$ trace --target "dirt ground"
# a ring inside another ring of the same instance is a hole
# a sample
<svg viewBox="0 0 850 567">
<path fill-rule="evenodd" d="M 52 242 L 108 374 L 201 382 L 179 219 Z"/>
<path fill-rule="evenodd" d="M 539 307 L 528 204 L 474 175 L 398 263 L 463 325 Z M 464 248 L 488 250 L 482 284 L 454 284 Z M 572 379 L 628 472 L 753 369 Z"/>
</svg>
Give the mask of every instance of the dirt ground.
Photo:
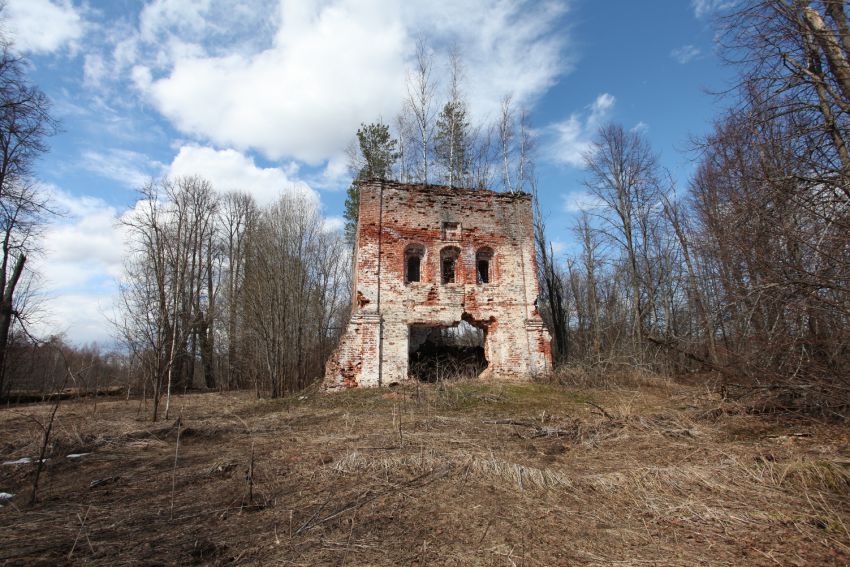
<svg viewBox="0 0 850 567">
<path fill-rule="evenodd" d="M 171 420 L 152 423 L 138 400 L 82 400 L 61 402 L 35 506 L 28 503 L 35 464 L 0 464 L 0 491 L 15 495 L 0 507 L 0 560 L 6 564 L 168 565 L 175 564 L 306 565 L 813 565 L 850 564 L 850 426 L 798 416 L 754 415 L 705 387 L 646 379 L 602 388 L 570 388 L 556 385 L 463 383 L 297 396 L 281 400 L 259 400 L 246 393 L 183 395 L 172 400 Z M 36 457 L 49 404 L 0 409 L 0 462 Z"/>
</svg>

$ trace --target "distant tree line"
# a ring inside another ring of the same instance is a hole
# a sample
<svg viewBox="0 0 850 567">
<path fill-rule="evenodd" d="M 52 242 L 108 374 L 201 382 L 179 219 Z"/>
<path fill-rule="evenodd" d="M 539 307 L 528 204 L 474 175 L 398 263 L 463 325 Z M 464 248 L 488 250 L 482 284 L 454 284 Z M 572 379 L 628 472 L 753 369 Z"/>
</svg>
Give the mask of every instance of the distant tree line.
<svg viewBox="0 0 850 567">
<path fill-rule="evenodd" d="M 129 358 L 119 351 L 107 351 L 95 344 L 78 346 L 69 344 L 60 336 L 52 336 L 42 340 L 34 341 L 20 333 L 13 333 L 7 346 L 7 367 L 4 384 L 0 396 L 5 401 L 36 401 L 42 397 L 51 395 L 64 388 L 77 395 L 93 395 L 108 392 L 113 394 L 134 392 L 135 374 Z"/>
<path fill-rule="evenodd" d="M 538 255 L 546 316 L 554 333 L 558 362 L 604 371 L 620 366 L 675 372 L 699 370 L 716 372 L 732 380 L 744 377 L 812 397 L 822 409 L 847 405 L 850 382 L 850 63 L 847 3 L 837 0 L 814 2 L 750 1 L 719 22 L 723 53 L 740 71 L 737 88 L 729 96 L 730 106 L 716 121 L 712 131 L 696 143 L 697 169 L 685 191 L 677 190 L 643 135 L 614 124 L 601 128 L 585 158 L 587 192 L 597 200 L 573 227 L 579 250 L 560 265 L 545 237 L 545 227 L 538 226 Z"/>
</svg>

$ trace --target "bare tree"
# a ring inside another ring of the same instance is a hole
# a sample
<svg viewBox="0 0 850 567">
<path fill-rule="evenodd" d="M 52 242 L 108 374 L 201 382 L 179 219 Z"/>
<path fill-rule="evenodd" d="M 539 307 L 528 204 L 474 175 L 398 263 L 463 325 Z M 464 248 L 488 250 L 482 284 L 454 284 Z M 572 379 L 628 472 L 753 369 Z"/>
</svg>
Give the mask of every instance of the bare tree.
<svg viewBox="0 0 850 567">
<path fill-rule="evenodd" d="M 498 131 L 500 151 L 502 180 L 503 190 L 513 192 L 514 189 L 510 167 L 512 148 L 514 137 L 514 121 L 511 95 L 505 95 L 501 101 L 500 112 L 498 123 Z"/>
<path fill-rule="evenodd" d="M 133 251 L 126 266 L 128 276 L 122 294 L 125 311 L 121 332 L 137 354 L 146 359 L 154 394 L 153 420 L 157 419 L 160 399 L 164 393 L 166 399 L 165 416 L 169 414 L 171 392 L 175 385 L 188 387 L 194 378 L 196 357 L 200 355 L 206 387 L 214 387 L 214 319 L 217 315 L 216 300 L 218 293 L 220 265 L 216 234 L 216 216 L 218 212 L 218 198 L 209 182 L 197 177 L 183 177 L 152 182 L 142 190 L 141 197 L 133 213 L 125 218 L 124 223 L 128 230 Z"/>
<path fill-rule="evenodd" d="M 511 95 L 507 95 L 502 98 L 499 117 L 495 128 L 498 134 L 499 144 L 499 158 L 501 174 L 502 190 L 509 192 L 522 192 L 532 184 L 530 180 L 534 177 L 532 156 L 534 148 L 530 128 L 530 117 L 526 108 L 520 108 L 518 116 Z"/>
<path fill-rule="evenodd" d="M 499 161 L 493 158 L 494 149 L 493 138 L 494 140 L 493 126 L 486 124 L 471 125 L 470 132 L 470 156 L 469 175 L 465 185 L 472 188 L 487 189 L 493 187 L 493 165 Z"/>
<path fill-rule="evenodd" d="M 792 384 L 816 385 L 835 395 L 835 383 L 846 389 L 848 329 L 850 314 L 850 171 L 850 40 L 848 33 L 848 3 L 840 1 L 758 0 L 741 5 L 720 21 L 725 56 L 741 71 L 732 108 L 718 119 L 712 132 L 699 143 L 699 167 L 691 183 L 692 215 L 666 207 L 688 270 L 688 289 L 703 329 L 709 363 L 727 373 L 738 372 Z M 831 406 L 824 398 L 818 398 L 819 407 Z"/>
<path fill-rule="evenodd" d="M 424 38 L 417 39 L 414 69 L 407 75 L 407 97 L 405 101 L 405 108 L 411 117 L 410 121 L 414 126 L 418 142 L 418 154 L 415 174 L 417 181 L 427 184 L 429 180 L 429 170 L 430 152 L 434 126 L 434 114 L 433 103 L 435 88 L 432 76 L 432 57 L 428 46 Z"/>
<path fill-rule="evenodd" d="M 251 338 L 252 351 L 257 369 L 257 390 L 266 389 L 273 398 L 305 387 L 321 374 L 325 358 L 330 351 L 340 325 L 339 311 L 345 303 L 346 272 L 349 261 L 343 239 L 339 234 L 324 232 L 322 220 L 314 204 L 299 198 L 285 195 L 261 214 L 249 238 L 245 285 L 246 326 Z"/>
<path fill-rule="evenodd" d="M 718 361 L 715 339 L 716 334 L 714 325 L 708 309 L 707 301 L 701 281 L 703 274 L 699 273 L 692 249 L 691 243 L 693 239 L 689 219 L 680 202 L 662 195 L 663 210 L 678 241 L 682 256 L 687 272 L 687 291 L 689 303 L 698 316 L 701 326 L 701 335 L 705 342 L 707 350 L 708 362 L 713 365 L 717 365 Z"/>
<path fill-rule="evenodd" d="M 31 178 L 33 164 L 37 158 L 47 150 L 45 139 L 56 131 L 57 124 L 49 115 L 50 105 L 46 96 L 37 86 L 29 84 L 24 76 L 23 61 L 12 53 L 7 43 L 0 38 L 0 238 L 2 242 L 0 246 L 0 390 L 2 388 L 6 349 L 12 324 L 21 314 L 17 293 L 24 274 L 28 253 L 32 250 L 35 231 L 42 221 L 42 216 L 47 210 L 47 200 L 34 184 Z"/>
<path fill-rule="evenodd" d="M 122 221 L 128 233 L 129 254 L 125 262 L 125 276 L 121 288 L 122 308 L 118 325 L 121 335 L 146 375 L 145 381 L 150 383 L 153 397 L 153 421 L 158 418 L 159 406 L 168 368 L 172 330 L 170 313 L 171 303 L 167 286 L 168 279 L 165 247 L 167 216 L 160 185 L 152 181 L 140 190 L 140 198 L 135 207 Z"/>
<path fill-rule="evenodd" d="M 597 287 L 598 257 L 598 251 L 600 244 L 597 231 L 592 228 L 588 213 L 584 210 L 576 224 L 575 231 L 578 235 L 582 246 L 581 261 L 584 272 L 585 284 L 585 293 L 576 298 L 576 301 L 584 300 L 586 317 L 591 347 L 590 352 L 594 363 L 598 363 L 602 352 L 600 310 Z"/>
<path fill-rule="evenodd" d="M 798 127 L 790 117 L 763 122 L 749 114 L 732 112 L 706 140 L 700 165 L 692 184 L 696 218 L 700 229 L 702 276 L 722 338 L 724 365 L 781 379 L 810 380 L 841 377 L 849 364 L 846 355 L 847 325 L 850 320 L 850 274 L 847 202 L 836 189 L 806 187 L 800 183 L 799 168 L 809 168 L 794 159 L 795 147 L 789 147 L 787 129 Z"/>
<path fill-rule="evenodd" d="M 585 184 L 591 194 L 606 205 L 598 213 L 606 228 L 602 230 L 623 252 L 630 283 L 632 311 L 632 334 L 636 346 L 640 347 L 646 328 L 646 317 L 651 308 L 645 304 L 641 281 L 646 281 L 641 265 L 647 244 L 647 233 L 651 215 L 659 200 L 658 162 L 647 142 L 637 131 L 626 132 L 621 125 L 609 124 L 600 129 L 591 149 L 584 156 L 589 175 Z"/>
<path fill-rule="evenodd" d="M 543 316 L 547 321 L 555 342 L 554 357 L 556 363 L 565 363 L 569 355 L 569 318 L 568 297 L 563 275 L 557 266 L 553 246 L 546 236 L 545 219 L 541 211 L 535 182 L 533 186 L 534 214 L 534 231 L 537 256 L 538 278 L 542 285 L 544 310 Z"/>
<path fill-rule="evenodd" d="M 450 187 L 467 180 L 469 169 L 470 148 L 469 143 L 469 123 L 467 113 L 467 106 L 461 91 L 461 85 L 463 70 L 461 56 L 456 44 L 449 52 L 449 86 L 448 99 L 437 117 L 434 145 L 435 158 L 443 171 L 443 177 Z"/>
<path fill-rule="evenodd" d="M 240 344 L 243 338 L 241 330 L 245 323 L 243 308 L 248 234 L 253 230 L 259 213 L 256 203 L 250 194 L 238 192 L 229 192 L 222 199 L 219 217 L 222 244 L 224 249 L 224 267 L 226 287 L 223 300 L 225 305 L 222 311 L 223 337 L 226 344 L 225 385 L 229 388 L 243 385 L 244 361 L 241 355 L 242 351 Z"/>
<path fill-rule="evenodd" d="M 747 3 L 721 21 L 724 53 L 741 71 L 738 92 L 742 93 L 742 110 L 757 110 L 761 121 L 790 117 L 795 125 L 783 132 L 789 149 L 794 149 L 794 159 L 805 166 L 795 172 L 799 182 L 810 187 L 828 183 L 850 199 L 850 41 L 848 33 L 848 4 L 840 0 L 824 0 L 814 3 L 797 0 L 760 0 Z"/>
<path fill-rule="evenodd" d="M 395 170 L 395 178 L 406 183 L 411 182 L 414 169 L 413 161 L 413 157 L 416 153 L 414 127 L 411 123 L 409 113 L 403 110 L 396 116 L 395 127 L 398 143 L 398 154 L 397 167 Z M 352 147 L 356 153 L 356 146 L 352 143 Z M 356 175 L 357 171 L 352 174 Z"/>
</svg>

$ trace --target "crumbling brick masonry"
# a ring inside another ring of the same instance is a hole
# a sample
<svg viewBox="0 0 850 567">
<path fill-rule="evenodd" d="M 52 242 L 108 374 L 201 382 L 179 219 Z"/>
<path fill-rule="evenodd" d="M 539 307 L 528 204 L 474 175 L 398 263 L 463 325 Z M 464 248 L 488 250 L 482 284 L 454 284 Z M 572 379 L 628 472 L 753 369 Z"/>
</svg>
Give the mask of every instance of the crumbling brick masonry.
<svg viewBox="0 0 850 567">
<path fill-rule="evenodd" d="M 445 328 L 465 321 L 484 332 L 483 351 L 487 366 L 481 377 L 497 379 L 527 379 L 552 367 L 550 339 L 535 304 L 539 293 L 533 232 L 532 201 L 529 195 L 370 180 L 361 184 L 359 221 L 356 239 L 352 316 L 340 344 L 326 366 L 326 388 L 391 385 L 409 378 L 409 350 L 419 339 L 411 341 L 412 331 L 424 327 Z"/>
</svg>

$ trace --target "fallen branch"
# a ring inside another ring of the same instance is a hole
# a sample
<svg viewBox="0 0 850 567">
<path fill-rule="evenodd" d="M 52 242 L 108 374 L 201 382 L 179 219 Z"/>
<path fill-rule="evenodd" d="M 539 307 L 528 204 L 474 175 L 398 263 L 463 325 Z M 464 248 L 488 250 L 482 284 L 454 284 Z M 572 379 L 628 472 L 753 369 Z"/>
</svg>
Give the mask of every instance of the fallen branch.
<svg viewBox="0 0 850 567">
<path fill-rule="evenodd" d="M 535 433 L 531 437 L 533 438 L 559 436 L 566 436 L 571 434 L 571 432 L 563 429 L 552 427 L 542 427 L 533 423 L 508 419 L 497 419 L 495 420 L 483 420 L 482 422 L 486 424 L 507 425 L 512 425 L 534 429 Z"/>
<path fill-rule="evenodd" d="M 346 503 L 327 516 L 317 521 L 313 521 L 329 501 L 331 499 L 326 500 L 312 516 L 296 531 L 296 535 L 300 534 L 337 517 L 352 509 L 358 509 L 364 505 L 380 497 L 400 489 L 401 490 L 412 488 L 421 488 L 447 475 L 453 467 L 451 464 L 434 471 L 430 471 L 414 478 L 400 485 L 394 485 L 384 490 L 377 491 L 367 490 L 353 500 Z"/>
<path fill-rule="evenodd" d="M 597 409 L 602 413 L 604 417 L 610 420 L 614 420 L 615 418 L 599 405 L 591 401 L 585 401 L 585 403 Z"/>
</svg>

